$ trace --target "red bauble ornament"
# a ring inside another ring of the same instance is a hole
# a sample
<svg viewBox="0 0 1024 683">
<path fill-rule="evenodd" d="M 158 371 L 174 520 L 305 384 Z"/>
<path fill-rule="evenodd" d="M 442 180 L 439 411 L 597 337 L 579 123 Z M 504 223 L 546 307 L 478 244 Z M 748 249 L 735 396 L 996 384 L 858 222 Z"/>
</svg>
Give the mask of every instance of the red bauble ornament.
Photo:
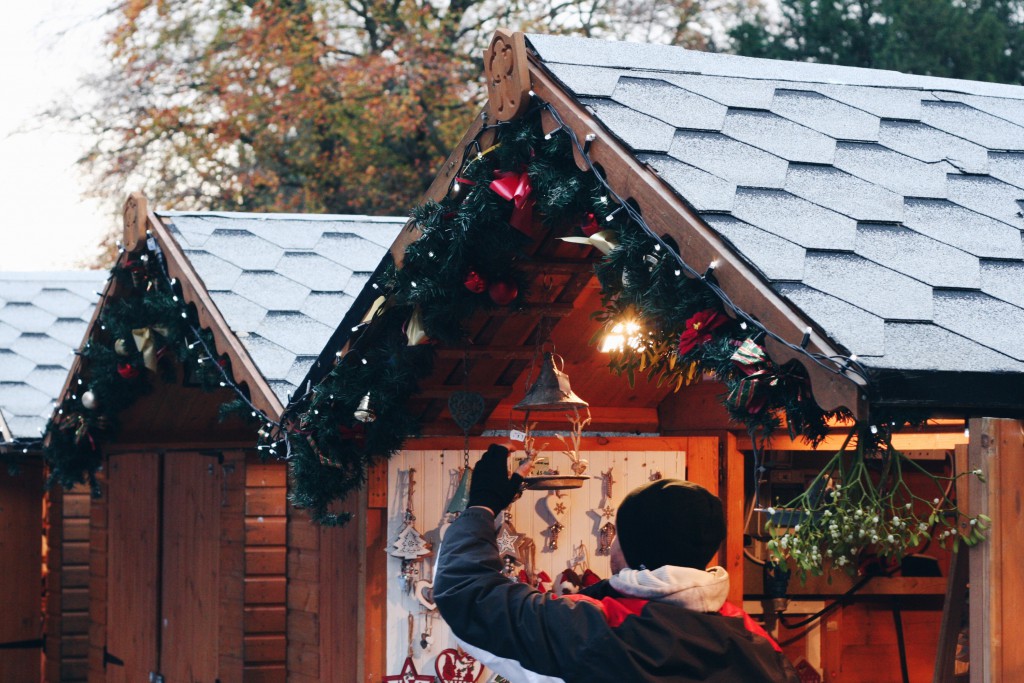
<svg viewBox="0 0 1024 683">
<path fill-rule="evenodd" d="M 132 379 L 138 376 L 139 372 L 138 368 L 129 363 L 118 363 L 117 368 L 117 372 L 123 379 Z"/>
<path fill-rule="evenodd" d="M 589 237 L 592 236 L 601 230 L 601 227 L 598 222 L 594 213 L 587 213 L 585 222 L 581 225 L 581 229 L 584 234 Z"/>
<path fill-rule="evenodd" d="M 487 288 L 488 284 L 487 281 L 474 270 L 469 270 L 464 281 L 464 286 L 470 291 L 477 294 L 483 293 Z"/>
<path fill-rule="evenodd" d="M 491 283 L 488 287 L 488 294 L 492 301 L 497 304 L 503 306 L 510 304 L 518 295 L 518 287 L 514 282 L 506 281 L 497 281 Z"/>
</svg>

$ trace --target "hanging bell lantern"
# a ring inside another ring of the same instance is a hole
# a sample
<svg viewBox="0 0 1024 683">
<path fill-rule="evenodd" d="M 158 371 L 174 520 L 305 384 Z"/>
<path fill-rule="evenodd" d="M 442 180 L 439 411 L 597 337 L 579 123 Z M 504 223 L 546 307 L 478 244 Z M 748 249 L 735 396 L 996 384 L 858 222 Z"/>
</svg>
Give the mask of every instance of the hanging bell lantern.
<svg viewBox="0 0 1024 683">
<path fill-rule="evenodd" d="M 363 396 L 353 414 L 354 418 L 359 421 L 365 423 L 373 422 L 376 418 L 376 416 L 370 405 L 370 394 L 368 393 Z"/>
<path fill-rule="evenodd" d="M 529 414 L 533 411 L 571 411 L 570 418 L 574 431 L 580 432 L 584 426 L 590 422 L 589 411 L 589 404 L 574 393 L 571 388 L 568 375 L 561 369 L 564 365 L 563 359 L 556 355 L 545 351 L 537 379 L 520 402 L 513 406 L 515 410 L 525 411 L 526 431 L 530 432 Z M 570 475 L 549 474 L 526 477 L 526 488 L 537 490 L 555 490 L 581 487 L 586 479 L 582 474 Z M 587 417 L 584 421 L 580 416 L 580 409 L 585 409 Z M 553 540 L 557 531 L 552 531 Z M 552 549 L 558 546 L 551 544 Z"/>
<path fill-rule="evenodd" d="M 568 375 L 556 366 L 555 354 L 545 351 L 538 378 L 522 400 L 514 406 L 514 409 L 524 411 L 556 411 L 570 409 L 587 408 L 589 404 L 574 393 L 571 388 Z M 559 365 L 563 365 L 562 358 L 558 356 Z"/>
</svg>

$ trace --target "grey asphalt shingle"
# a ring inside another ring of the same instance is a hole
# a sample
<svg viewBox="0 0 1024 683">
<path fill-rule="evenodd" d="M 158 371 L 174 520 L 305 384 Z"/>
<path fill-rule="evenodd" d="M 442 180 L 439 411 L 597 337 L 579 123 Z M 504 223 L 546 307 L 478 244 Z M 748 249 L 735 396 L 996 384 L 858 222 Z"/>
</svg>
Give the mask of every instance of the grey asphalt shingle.
<svg viewBox="0 0 1024 683">
<path fill-rule="evenodd" d="M 605 100 L 581 99 L 600 119 L 612 123 L 612 130 L 628 147 L 637 152 L 665 152 L 670 148 L 675 132 L 674 127 L 653 117 L 613 101 Z"/>
<path fill-rule="evenodd" d="M 1012 226 L 948 201 L 921 199 L 908 199 L 905 203 L 905 225 L 916 231 L 944 243 L 980 257 L 1001 258 L 1018 260 L 1024 257 L 1021 241 L 1020 231 Z"/>
<path fill-rule="evenodd" d="M 869 368 L 1024 372 L 1020 341 L 1024 333 L 1024 87 L 918 76 L 875 70 L 747 58 L 660 46 L 531 35 L 527 37 L 540 62 L 592 111 L 598 123 L 640 153 L 637 158 L 659 171 L 660 178 L 773 287 L 839 345 L 862 358 Z"/>
<path fill-rule="evenodd" d="M 930 162 L 948 161 L 965 173 L 986 173 L 988 168 L 988 149 L 919 122 L 891 121 L 883 120 L 880 125 L 879 144 L 921 161 Z"/>
<path fill-rule="evenodd" d="M 706 98 L 657 79 L 646 79 L 622 77 L 612 95 L 612 100 L 634 110 L 642 108 L 646 114 L 666 123 L 675 128 L 702 130 L 721 130 L 727 110 L 725 106 Z"/>
<path fill-rule="evenodd" d="M 1024 261 L 1007 261 L 981 260 L 981 290 L 986 293 L 1024 309 Z"/>
<path fill-rule="evenodd" d="M 733 215 L 749 223 L 755 224 L 783 238 L 810 249 L 830 249 L 853 252 L 856 236 L 856 221 L 835 211 L 830 210 L 784 191 L 741 188 L 736 194 Z"/>
<path fill-rule="evenodd" d="M 232 332 L 237 336 L 276 395 L 285 403 L 323 348 L 404 224 L 406 219 L 335 215 L 261 214 L 199 212 L 157 212 L 182 247 Z"/>
<path fill-rule="evenodd" d="M 882 222 L 900 222 L 903 217 L 903 197 L 875 184 L 856 177 L 834 167 L 808 164 L 791 164 L 785 186 L 786 190 L 813 203 L 825 206 L 856 220 Z"/>
<path fill-rule="evenodd" d="M 102 289 L 108 274 L 100 271 L 71 272 L 30 273 L 10 272 L 0 273 L 0 414 L 15 438 L 38 438 L 48 419 L 74 358 L 74 352 L 81 343 L 98 298 L 96 291 Z"/>
<path fill-rule="evenodd" d="M 771 107 L 771 111 L 787 119 L 801 124 L 837 140 L 873 141 L 877 140 L 879 129 L 879 117 L 857 109 L 813 91 L 780 88 L 776 90 Z"/>
<path fill-rule="evenodd" d="M 847 173 L 885 188 L 902 196 L 936 198 L 946 198 L 947 174 L 957 170 L 946 162 L 930 163 L 922 162 L 877 144 L 868 144 L 841 142 L 837 145 L 834 165 Z"/>
<path fill-rule="evenodd" d="M 722 131 L 725 135 L 765 150 L 788 161 L 818 164 L 828 164 L 832 162 L 835 149 L 835 140 L 802 125 L 770 112 L 751 110 L 732 109 L 727 115 Z"/>
<path fill-rule="evenodd" d="M 803 264 L 806 251 L 802 247 L 730 216 L 710 215 L 706 217 L 707 223 L 735 246 L 738 252 L 747 258 L 749 262 L 769 279 L 775 281 L 800 281 L 803 276 Z"/>
<path fill-rule="evenodd" d="M 669 155 L 692 166 L 701 168 L 740 187 L 780 188 L 784 185 L 788 166 L 786 161 L 767 152 L 719 133 L 680 130 L 677 134 L 669 151 Z"/>
<path fill-rule="evenodd" d="M 1024 153 L 1016 152 L 988 152 L 990 174 L 994 177 L 1020 188 L 1024 188 Z"/>
<path fill-rule="evenodd" d="M 978 258 L 901 225 L 883 225 L 861 224 L 858 228 L 856 253 L 874 262 L 933 286 L 952 288 L 979 289 L 981 285 L 980 263 Z"/>
</svg>

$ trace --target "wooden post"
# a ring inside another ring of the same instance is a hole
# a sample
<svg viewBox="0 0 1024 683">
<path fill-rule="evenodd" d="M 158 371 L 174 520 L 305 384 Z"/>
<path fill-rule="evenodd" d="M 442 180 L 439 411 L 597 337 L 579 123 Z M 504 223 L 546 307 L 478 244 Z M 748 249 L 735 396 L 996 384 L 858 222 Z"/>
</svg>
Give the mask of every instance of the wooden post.
<svg viewBox="0 0 1024 683">
<path fill-rule="evenodd" d="M 1024 628 L 1019 616 L 1024 606 L 1024 547 L 1020 544 L 1024 534 L 1024 517 L 1021 513 L 1021 483 L 1024 479 L 1024 422 L 1004 419 L 980 418 L 970 420 L 969 468 L 983 470 L 987 482 L 971 477 L 970 496 L 973 514 L 985 513 L 993 520 L 988 539 L 970 550 L 970 683 L 1012 683 L 1024 679 L 1024 649 L 1020 646 Z"/>
</svg>

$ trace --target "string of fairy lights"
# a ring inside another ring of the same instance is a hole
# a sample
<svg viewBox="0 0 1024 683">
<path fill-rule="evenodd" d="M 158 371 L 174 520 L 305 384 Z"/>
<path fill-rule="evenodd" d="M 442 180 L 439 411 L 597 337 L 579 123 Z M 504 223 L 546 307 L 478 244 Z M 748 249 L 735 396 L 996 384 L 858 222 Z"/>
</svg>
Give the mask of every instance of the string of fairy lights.
<svg viewBox="0 0 1024 683">
<path fill-rule="evenodd" d="M 677 275 L 700 279 L 721 302 L 723 308 L 741 321 L 742 329 L 753 328 L 756 336 L 764 335 L 833 373 L 845 375 L 852 374 L 867 382 L 868 375 L 855 356 L 839 356 L 817 353 L 807 349 L 812 329 L 807 328 L 801 341 L 793 343 L 765 326 L 754 316 L 737 305 L 717 283 L 713 275 L 718 263 L 713 261 L 704 272 L 696 269 L 649 226 L 639 211 L 617 193 L 596 166 L 590 154 L 590 149 L 597 136 L 590 134 L 581 141 L 571 126 L 567 125 L 557 109 L 549 103 L 540 101 L 532 91 L 535 102 L 530 114 L 546 111 L 558 126 L 546 136 L 562 133 L 568 136 L 574 148 L 585 162 L 588 170 L 597 179 L 609 199 L 619 205 L 608 215 L 609 220 L 621 211 L 654 241 L 655 259 L 667 256 L 675 261 Z M 248 411 L 251 419 L 259 421 L 257 449 L 273 457 L 288 460 L 292 455 L 289 435 L 303 437 L 307 434 L 292 424 L 293 418 L 311 392 L 311 382 L 307 381 L 298 396 L 293 396 L 280 418 L 269 415 L 253 403 L 248 392 L 235 381 L 228 369 L 215 361 L 217 354 L 205 338 L 198 324 L 188 322 L 191 340 L 186 340 L 189 349 L 201 346 L 200 365 L 210 361 L 219 374 L 219 385 L 231 391 Z M 162 249 L 151 231 L 147 231 L 146 247 L 156 257 L 159 275 L 174 294 L 174 301 L 180 304 L 182 318 L 188 321 L 187 305 L 179 294 L 178 281 L 170 275 Z M 454 174 L 447 190 L 457 192 L 460 176 L 467 166 L 482 157 L 488 150 L 482 150 L 478 137 L 463 149 L 459 173 Z M 480 134 L 506 126 L 505 122 L 484 125 Z M 355 339 L 348 350 L 357 350 L 361 339 Z M 339 363 L 343 356 L 340 350 L 337 355 Z M 119 245 L 121 254 L 125 253 L 124 247 Z"/>
</svg>

